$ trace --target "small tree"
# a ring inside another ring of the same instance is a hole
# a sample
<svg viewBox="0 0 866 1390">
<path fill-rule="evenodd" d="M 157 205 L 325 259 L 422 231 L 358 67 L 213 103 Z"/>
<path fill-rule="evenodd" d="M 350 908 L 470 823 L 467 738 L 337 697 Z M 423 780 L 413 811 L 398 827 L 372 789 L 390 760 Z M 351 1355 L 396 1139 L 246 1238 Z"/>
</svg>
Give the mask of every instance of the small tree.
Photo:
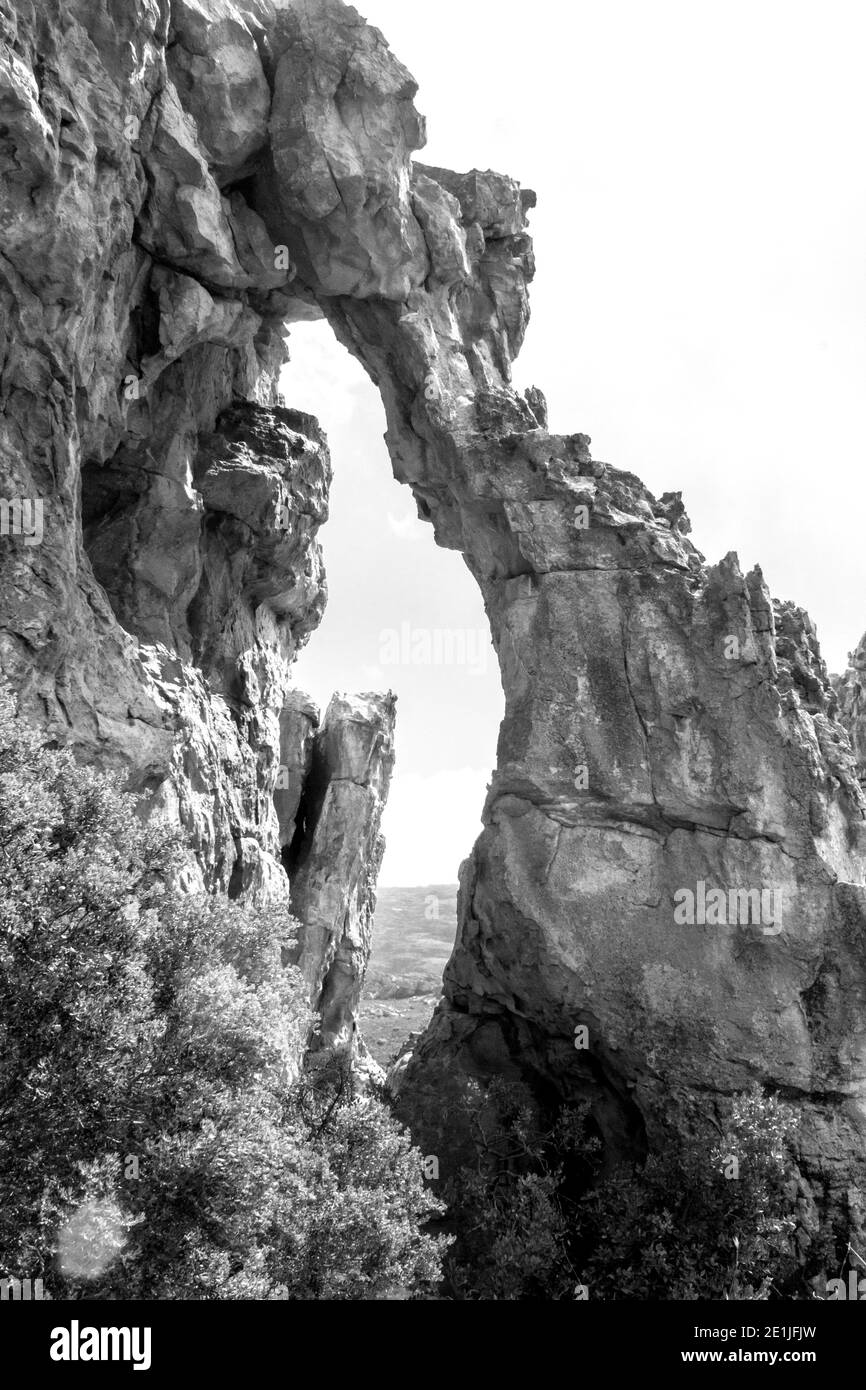
<svg viewBox="0 0 866 1390">
<path fill-rule="evenodd" d="M 651 1155 L 643 1166 L 627 1166 L 610 1176 L 601 1174 L 601 1142 L 593 1133 L 587 1107 L 566 1108 L 552 1120 L 544 1120 L 526 1087 L 494 1081 L 485 1094 L 478 1088 L 470 1105 L 477 1159 L 446 1192 L 458 1242 L 446 1268 L 455 1296 L 472 1299 L 572 1299 L 586 1290 L 594 1300 L 761 1299 L 790 1287 L 798 1269 L 792 1237 L 796 1225 L 787 1143 L 795 1118 L 789 1107 L 756 1091 L 735 1099 L 720 1143 L 708 1144 L 697 1127 L 691 1138 L 675 1133 L 663 1153 Z"/>
<path fill-rule="evenodd" d="M 310 1105 L 311 1078 L 298 1073 L 310 1021 L 300 974 L 280 962 L 298 927 L 286 910 L 175 895 L 165 890 L 181 853 L 177 832 L 138 819 L 134 803 L 111 778 L 77 767 L 69 754 L 44 747 L 38 734 L 14 718 L 11 698 L 0 691 L 0 1275 L 42 1277 L 49 1295 L 76 1298 L 369 1298 L 398 1284 L 420 1294 L 439 1277 L 442 1243 L 423 1228 L 442 1208 L 423 1186 L 420 1157 L 382 1103 L 319 1075 L 317 1103 Z"/>
<path fill-rule="evenodd" d="M 577 1233 L 590 1253 L 583 1264 L 583 1280 L 595 1297 L 611 1299 L 762 1299 L 784 1290 L 798 1269 L 792 1238 L 796 1224 L 790 1192 L 791 1163 L 787 1145 L 796 1119 L 790 1107 L 756 1090 L 734 1098 L 725 1132 L 716 1145 L 675 1136 L 665 1152 L 651 1155 L 642 1169 L 619 1173 L 596 1185 L 580 1205 Z"/>
<path fill-rule="evenodd" d="M 544 1118 L 526 1085 L 495 1078 L 484 1092 L 476 1082 L 463 1101 L 475 1142 L 475 1165 L 464 1167 L 455 1181 L 446 1186 L 450 1222 L 458 1233 L 454 1254 L 447 1262 L 446 1272 L 456 1297 L 463 1299 L 503 1300 L 571 1299 L 579 1277 L 573 1258 L 572 1232 L 575 1184 L 584 1185 L 592 1174 L 599 1144 L 588 1132 L 586 1108 L 566 1109 L 551 1121 Z"/>
</svg>

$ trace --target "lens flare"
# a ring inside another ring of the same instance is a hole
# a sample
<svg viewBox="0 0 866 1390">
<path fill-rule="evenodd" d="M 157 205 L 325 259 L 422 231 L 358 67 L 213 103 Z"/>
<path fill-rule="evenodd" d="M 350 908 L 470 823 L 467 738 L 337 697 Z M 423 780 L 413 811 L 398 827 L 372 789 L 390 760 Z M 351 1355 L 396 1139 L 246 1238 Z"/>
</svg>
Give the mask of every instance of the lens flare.
<svg viewBox="0 0 866 1390">
<path fill-rule="evenodd" d="M 125 1241 L 125 1223 L 118 1204 L 109 1199 L 93 1199 L 81 1204 L 61 1229 L 58 1239 L 58 1263 L 63 1274 L 69 1278 L 94 1279 L 103 1274 L 122 1251 Z"/>
</svg>

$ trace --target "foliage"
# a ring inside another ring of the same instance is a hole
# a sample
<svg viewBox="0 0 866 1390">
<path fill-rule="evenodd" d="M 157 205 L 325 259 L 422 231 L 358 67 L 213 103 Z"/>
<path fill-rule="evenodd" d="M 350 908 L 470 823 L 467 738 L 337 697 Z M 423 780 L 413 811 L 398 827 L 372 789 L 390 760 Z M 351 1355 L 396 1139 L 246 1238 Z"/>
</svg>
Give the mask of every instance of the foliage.
<svg viewBox="0 0 866 1390">
<path fill-rule="evenodd" d="M 663 1153 L 651 1155 L 641 1170 L 616 1174 L 597 1185 L 581 1202 L 578 1231 L 591 1252 L 584 1265 L 583 1279 L 597 1297 L 639 1299 L 766 1299 L 773 1292 L 781 1294 L 797 1270 L 793 1243 L 795 1186 L 786 1147 L 795 1119 L 789 1106 L 755 1091 L 735 1097 L 722 1139 L 712 1146 L 701 1140 L 680 1138 Z"/>
<path fill-rule="evenodd" d="M 445 1269 L 455 1297 L 487 1300 L 570 1299 L 580 1276 L 574 1265 L 571 1232 L 574 1204 L 569 1194 L 576 1176 L 589 1177 L 600 1145 L 586 1134 L 586 1112 L 566 1109 L 547 1126 L 527 1086 L 495 1077 L 484 1093 L 476 1083 L 464 1105 L 473 1135 L 475 1158 L 446 1189 L 450 1219 L 460 1236 Z"/>
<path fill-rule="evenodd" d="M 438 1278 L 443 1241 L 423 1229 L 441 1207 L 424 1187 L 420 1157 L 379 1098 L 358 1094 L 343 1069 L 325 1061 L 300 1076 L 298 1061 L 311 1024 L 300 975 L 280 962 L 297 929 L 286 909 L 253 907 L 171 891 L 182 856 L 178 836 L 153 820 L 143 823 L 115 780 L 77 766 L 69 753 L 45 747 L 38 735 L 13 717 L 12 700 L 0 690 L 0 1274 L 43 1279 L 48 1296 L 70 1298 L 375 1298 L 397 1286 L 419 1294 Z"/>
<path fill-rule="evenodd" d="M 651 1155 L 644 1164 L 606 1173 L 601 1166 L 602 1149 L 586 1106 L 562 1110 L 552 1123 L 544 1121 L 525 1086 L 496 1082 L 473 1102 L 476 1160 L 449 1189 L 450 1215 L 460 1237 L 445 1268 L 455 1297 L 474 1299 L 569 1299 L 585 1296 L 605 1300 L 763 1299 L 789 1288 L 797 1269 L 793 1242 L 796 1183 L 792 1183 L 786 1144 L 794 1123 L 791 1108 L 756 1091 L 736 1098 L 720 1141 L 709 1144 L 702 1129 L 673 1139 L 663 1153 Z"/>
</svg>

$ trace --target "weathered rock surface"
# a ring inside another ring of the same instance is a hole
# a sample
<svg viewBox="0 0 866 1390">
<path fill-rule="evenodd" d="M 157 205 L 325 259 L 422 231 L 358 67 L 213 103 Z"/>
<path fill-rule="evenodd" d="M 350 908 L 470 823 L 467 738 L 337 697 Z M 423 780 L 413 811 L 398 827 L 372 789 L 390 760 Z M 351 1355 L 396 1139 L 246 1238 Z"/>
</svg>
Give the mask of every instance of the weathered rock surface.
<svg viewBox="0 0 866 1390">
<path fill-rule="evenodd" d="M 293 767 L 306 768 L 313 720 L 289 700 L 284 668 L 320 611 L 315 530 L 326 470 L 314 429 L 280 414 L 274 385 L 284 324 L 322 312 L 382 390 L 395 475 L 409 485 L 439 544 L 462 551 L 484 594 L 507 704 L 483 833 L 462 873 L 459 941 L 446 974 L 444 1001 L 406 1070 L 402 1095 L 424 1130 L 424 1151 L 444 1154 L 456 1142 L 442 1096 L 463 1077 L 519 1072 L 547 1095 L 588 1095 L 614 1153 L 659 1144 L 689 1095 L 713 1122 L 735 1092 L 757 1082 L 798 1104 L 803 1183 L 859 1224 L 866 1120 L 866 809 L 855 756 L 863 746 L 858 693 L 830 686 L 807 615 L 770 599 L 759 570 L 743 576 L 734 554 L 710 566 L 693 546 L 680 494 L 654 498 L 636 477 L 592 460 L 587 435 L 551 436 L 542 391 L 515 392 L 510 368 L 524 338 L 534 261 L 525 221 L 535 196 L 499 173 L 458 174 L 411 160 L 425 138 L 412 80 L 380 36 L 339 0 L 268 0 L 208 7 L 193 3 L 0 3 L 3 28 L 0 359 L 3 365 L 0 465 L 10 494 L 48 499 L 44 545 L 3 545 L 2 657 L 28 710 L 95 758 L 127 761 L 143 784 L 171 787 L 209 879 L 230 889 L 264 884 L 287 850 L 307 924 L 307 979 L 325 994 L 326 1032 L 339 1038 L 347 1013 L 329 1019 L 332 1000 L 352 1000 L 370 912 L 360 864 L 375 865 L 377 812 L 388 779 L 390 714 L 381 706 L 363 727 L 337 707 L 315 738 L 309 782 L 316 787 L 316 750 L 334 745 L 330 768 L 352 768 L 368 748 L 368 782 L 338 774 L 310 814 L 302 790 L 279 821 L 263 812 L 282 731 L 300 727 Z M 772 918 L 694 926 L 676 916 L 682 893 L 773 893 Z M 265 521 L 280 486 L 291 494 L 298 524 L 278 554 Z M 361 847 L 341 830 L 349 814 L 360 816 Z M 588 1028 L 589 1048 L 574 1047 L 577 1026 Z M 227 740 L 231 775 L 216 770 Z"/>
<path fill-rule="evenodd" d="M 131 789 L 151 793 L 150 806 L 180 821 L 190 845 L 184 887 L 288 899 L 283 847 L 295 836 L 280 808 L 283 780 L 295 777 L 295 810 L 302 797 L 312 749 L 302 721 L 290 747 L 291 662 L 321 619 L 327 591 L 316 532 L 326 519 L 331 471 L 327 443 L 315 420 L 286 408 L 276 393 L 286 323 L 319 315 L 309 290 L 293 290 L 294 269 L 238 186 L 253 173 L 267 146 L 272 92 L 265 74 L 267 40 L 256 16 L 229 3 L 34 4 L 0 4 L 0 470 L 4 498 L 43 499 L 44 537 L 38 546 L 16 536 L 0 537 L 0 656 L 3 673 L 19 693 L 21 710 L 90 762 L 124 769 Z M 353 824 L 347 807 L 342 828 L 347 837 L 381 855 L 367 818 Z M 381 712 L 371 707 L 372 737 L 382 729 Z M 358 865 L 345 894 L 357 894 Z"/>
<path fill-rule="evenodd" d="M 353 1030 L 371 946 L 376 884 L 384 846 L 380 826 L 394 762 L 395 699 L 392 695 L 334 696 L 314 740 L 311 768 L 304 785 L 303 831 L 290 850 L 289 870 L 292 883 L 292 910 L 303 925 L 296 961 L 320 1010 L 322 1044 L 351 1049 Z"/>
<path fill-rule="evenodd" d="M 866 634 L 853 652 L 849 654 L 849 666 L 841 676 L 832 678 L 832 683 L 838 706 L 838 720 L 847 730 L 853 750 L 861 783 L 866 783 Z"/>
<path fill-rule="evenodd" d="M 305 48 L 338 55 L 328 83 L 278 82 L 271 148 L 278 194 L 258 203 L 272 236 L 290 239 L 303 272 L 341 340 L 362 359 L 384 395 L 396 476 L 409 483 L 440 544 L 462 550 L 484 593 L 508 702 L 482 836 L 462 874 L 460 939 L 446 975 L 446 998 L 408 1070 L 404 1092 L 433 1152 L 454 1144 L 441 1103 L 445 1077 L 512 1070 L 565 1094 L 591 1094 L 601 1129 L 619 1151 L 660 1141 L 683 1094 L 698 1095 L 715 1117 L 732 1093 L 757 1081 L 799 1103 L 802 1173 L 859 1217 L 856 1194 L 866 1123 L 864 804 L 848 738 L 833 716 L 834 702 L 808 620 L 789 604 L 774 609 L 759 571 L 743 576 L 734 555 L 710 567 L 688 539 L 688 522 L 678 494 L 655 499 L 636 478 L 592 461 L 586 436 L 551 437 L 542 393 L 515 394 L 509 372 L 528 323 L 526 286 L 534 270 L 525 217 L 535 198 L 499 174 L 459 175 L 409 162 L 407 146 L 420 143 L 403 71 L 369 33 L 358 44 L 354 18 L 335 3 L 292 9 Z M 775 889 L 779 921 L 695 926 L 675 922 L 676 894 L 701 883 L 725 891 Z M 322 156 L 293 162 L 285 149 L 300 131 L 316 130 Z M 589 1050 L 573 1046 L 579 1024 L 589 1027 Z M 381 148 L 381 113 L 392 125 L 390 148 Z"/>
<path fill-rule="evenodd" d="M 275 788 L 274 797 L 279 829 L 279 839 L 283 860 L 290 853 L 296 834 L 303 839 L 306 821 L 303 817 L 299 828 L 299 813 L 302 795 L 311 771 L 316 735 L 321 722 L 319 708 L 306 692 L 295 690 L 289 692 L 280 715 L 280 767 Z"/>
</svg>

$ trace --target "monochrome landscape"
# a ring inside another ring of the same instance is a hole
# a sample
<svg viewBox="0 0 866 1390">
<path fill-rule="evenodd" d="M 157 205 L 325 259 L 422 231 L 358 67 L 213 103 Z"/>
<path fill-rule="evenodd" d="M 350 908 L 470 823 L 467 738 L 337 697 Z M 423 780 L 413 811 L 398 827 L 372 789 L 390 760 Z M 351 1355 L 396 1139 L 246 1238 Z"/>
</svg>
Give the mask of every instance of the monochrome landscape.
<svg viewBox="0 0 866 1390">
<path fill-rule="evenodd" d="M 598 457 L 585 393 L 569 419 L 517 371 L 543 251 L 531 235 L 545 195 L 505 170 L 449 168 L 427 157 L 423 92 L 381 31 L 342 0 L 0 0 L 0 1293 L 4 1302 L 567 1301 L 822 1303 L 866 1298 L 866 644 L 830 671 L 803 592 L 776 596 L 759 560 L 702 552 L 690 519 L 688 476 L 648 486 L 633 461 Z M 149 1328 L 102 1336 L 82 1320 L 57 1328 L 52 1359 L 151 1361 Z M 392 473 L 405 514 L 374 518 L 366 468 Z M 354 430 L 361 442 L 354 491 L 339 487 Z M 551 130 L 565 158 L 581 130 Z M 583 331 L 563 299 L 564 341 Z"/>
</svg>

